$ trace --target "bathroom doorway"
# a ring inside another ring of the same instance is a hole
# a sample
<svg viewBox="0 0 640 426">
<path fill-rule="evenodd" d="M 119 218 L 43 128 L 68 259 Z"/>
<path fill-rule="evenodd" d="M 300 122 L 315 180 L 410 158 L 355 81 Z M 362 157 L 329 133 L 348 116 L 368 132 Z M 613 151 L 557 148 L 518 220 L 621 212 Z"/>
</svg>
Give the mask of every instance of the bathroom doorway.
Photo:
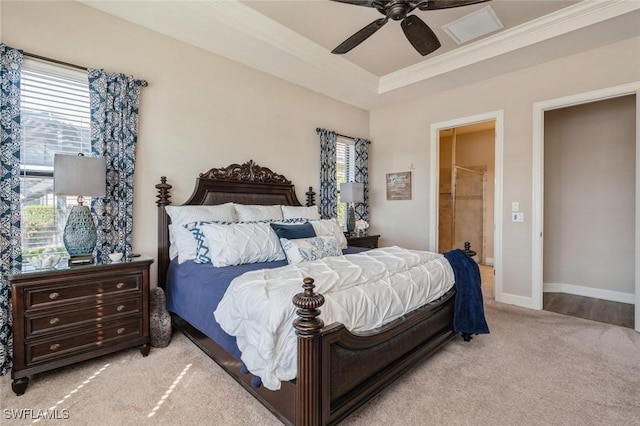
<svg viewBox="0 0 640 426">
<path fill-rule="evenodd" d="M 440 168 L 452 168 L 453 151 L 449 149 L 450 159 L 441 161 L 440 155 L 441 145 L 440 141 L 441 131 L 443 137 L 452 136 L 452 130 L 456 128 L 455 164 L 468 170 L 486 172 L 483 182 L 482 232 L 481 253 L 479 260 L 481 272 L 483 276 L 483 295 L 504 303 L 502 291 L 502 188 L 504 129 L 504 111 L 499 110 L 430 124 L 430 193 L 429 250 L 439 253 L 440 203 Z M 489 288 L 485 289 L 486 284 Z"/>
<path fill-rule="evenodd" d="M 456 248 L 465 249 L 475 252 L 474 259 L 481 265 L 483 280 L 483 292 L 485 296 L 493 298 L 493 222 L 494 189 L 492 184 L 495 179 L 495 120 L 439 130 L 438 244 L 438 251 L 442 253 Z"/>
</svg>

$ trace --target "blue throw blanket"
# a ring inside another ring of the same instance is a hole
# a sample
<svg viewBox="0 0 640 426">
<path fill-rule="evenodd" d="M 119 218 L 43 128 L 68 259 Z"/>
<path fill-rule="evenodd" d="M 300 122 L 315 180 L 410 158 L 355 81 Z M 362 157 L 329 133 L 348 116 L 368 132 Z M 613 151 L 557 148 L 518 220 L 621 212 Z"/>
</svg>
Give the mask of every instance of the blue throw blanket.
<svg viewBox="0 0 640 426">
<path fill-rule="evenodd" d="M 481 281 L 479 268 L 475 261 L 468 256 L 460 249 L 455 249 L 444 254 L 445 258 L 448 260 L 452 267 L 454 272 L 456 292 L 454 308 L 453 330 L 458 333 L 470 335 L 475 334 L 489 334 L 489 329 L 484 315 L 483 300 L 481 289 Z"/>
</svg>

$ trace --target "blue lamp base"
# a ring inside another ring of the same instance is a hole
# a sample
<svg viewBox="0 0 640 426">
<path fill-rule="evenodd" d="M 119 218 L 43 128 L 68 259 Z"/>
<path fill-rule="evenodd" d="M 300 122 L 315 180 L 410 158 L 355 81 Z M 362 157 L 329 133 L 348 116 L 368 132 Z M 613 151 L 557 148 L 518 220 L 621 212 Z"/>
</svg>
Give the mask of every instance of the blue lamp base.
<svg viewBox="0 0 640 426">
<path fill-rule="evenodd" d="M 91 256 L 96 245 L 97 239 L 96 227 L 89 207 L 82 205 L 73 206 L 66 223 L 63 235 L 63 239 L 65 247 L 71 258 L 78 257 L 87 258 L 87 256 Z"/>
<path fill-rule="evenodd" d="M 347 218 L 346 227 L 348 233 L 350 234 L 354 232 L 355 228 L 355 210 L 353 204 L 354 203 L 349 203 L 347 214 Z"/>
</svg>

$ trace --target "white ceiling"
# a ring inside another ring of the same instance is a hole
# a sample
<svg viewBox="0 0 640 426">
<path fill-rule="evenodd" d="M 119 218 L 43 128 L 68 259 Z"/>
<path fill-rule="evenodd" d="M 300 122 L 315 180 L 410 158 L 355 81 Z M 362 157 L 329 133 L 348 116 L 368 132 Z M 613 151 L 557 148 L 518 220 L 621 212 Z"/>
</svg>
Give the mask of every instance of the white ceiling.
<svg viewBox="0 0 640 426">
<path fill-rule="evenodd" d="M 553 59 L 640 35 L 640 0 L 496 0 L 452 9 L 413 12 L 429 25 L 440 40 L 442 47 L 430 55 L 422 56 L 415 51 L 404 36 L 399 22 L 391 21 L 361 44 L 345 55 L 332 55 L 330 51 L 356 31 L 382 16 L 376 9 L 325 0 L 264 0 L 136 1 L 80 0 L 90 6 L 270 74 L 361 108 L 370 110 L 392 102 L 396 102 L 465 84 Z M 489 5 L 504 25 L 503 29 L 459 46 L 445 34 L 441 26 Z"/>
</svg>

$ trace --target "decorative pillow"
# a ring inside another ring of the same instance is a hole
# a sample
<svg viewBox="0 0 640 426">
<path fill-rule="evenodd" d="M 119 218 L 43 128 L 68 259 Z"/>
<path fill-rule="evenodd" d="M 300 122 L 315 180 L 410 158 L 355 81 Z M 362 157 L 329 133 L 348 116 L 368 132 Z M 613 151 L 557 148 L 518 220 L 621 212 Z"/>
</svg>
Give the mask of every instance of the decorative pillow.
<svg viewBox="0 0 640 426">
<path fill-rule="evenodd" d="M 308 222 L 303 224 L 291 224 L 271 223 L 270 226 L 275 232 L 278 238 L 297 239 L 315 237 L 316 235 L 315 231 L 312 225 Z"/>
<path fill-rule="evenodd" d="M 197 256 L 203 260 L 208 257 L 213 265 L 217 267 L 236 265 L 249 263 L 266 262 L 285 259 L 279 240 L 268 223 L 261 223 L 236 223 L 224 225 L 220 224 L 207 224 L 200 227 L 204 237 L 204 243 L 198 247 Z"/>
<path fill-rule="evenodd" d="M 169 255 L 171 260 L 178 256 L 178 262 L 182 263 L 187 260 L 192 260 L 196 258 L 196 252 L 197 248 L 196 241 L 191 231 L 182 225 L 169 224 L 169 230 L 170 240 Z"/>
<path fill-rule="evenodd" d="M 194 249 L 193 257 L 187 257 L 191 253 L 184 252 L 182 259 L 179 255 L 179 263 L 182 263 L 186 260 L 192 259 L 199 263 L 211 263 L 211 259 L 209 255 L 210 250 L 203 232 L 202 227 L 210 225 L 214 223 L 212 222 L 198 221 L 200 222 L 193 222 L 181 225 L 184 229 L 188 231 L 191 237 L 192 243 L 195 248 Z M 218 225 L 228 225 L 233 222 L 219 222 Z"/>
<path fill-rule="evenodd" d="M 234 204 L 234 206 L 238 222 L 247 222 L 262 221 L 266 220 L 275 221 L 283 219 L 282 211 L 279 205 L 250 205 Z"/>
<path fill-rule="evenodd" d="M 302 218 L 312 220 L 320 220 L 321 218 L 319 214 L 317 206 L 307 206 L 309 207 L 301 206 L 290 206 L 282 205 L 281 208 L 284 220 L 285 219 Z"/>
<path fill-rule="evenodd" d="M 296 263 L 306 262 L 315 260 L 330 256 L 339 256 L 343 254 L 339 244 L 333 236 L 319 236 L 315 237 L 291 240 L 286 238 L 279 239 L 289 264 Z"/>
<path fill-rule="evenodd" d="M 277 221 L 277 223 L 286 224 L 297 224 L 308 223 L 309 221 L 308 219 L 304 218 L 288 218 L 280 221 Z"/>
<path fill-rule="evenodd" d="M 341 227 L 338 223 L 336 218 L 333 219 L 325 219 L 309 221 L 313 226 L 317 236 L 333 236 L 338 243 L 341 249 L 347 248 L 347 241 L 345 236 Z"/>
<path fill-rule="evenodd" d="M 214 222 L 237 222 L 237 216 L 232 202 L 219 205 L 208 205 L 170 206 L 166 206 L 165 209 L 171 220 L 171 224 L 180 225 L 199 221 Z"/>
</svg>

